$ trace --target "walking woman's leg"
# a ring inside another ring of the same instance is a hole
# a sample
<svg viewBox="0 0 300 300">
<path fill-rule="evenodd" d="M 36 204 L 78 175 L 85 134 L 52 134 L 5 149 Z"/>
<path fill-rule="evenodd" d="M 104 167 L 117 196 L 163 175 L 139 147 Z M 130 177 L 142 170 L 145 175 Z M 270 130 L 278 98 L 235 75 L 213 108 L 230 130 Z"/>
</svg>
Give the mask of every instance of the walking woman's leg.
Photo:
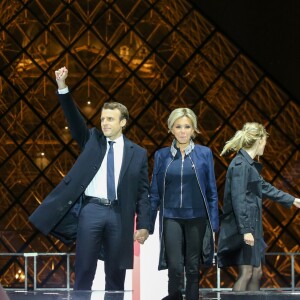
<svg viewBox="0 0 300 300">
<path fill-rule="evenodd" d="M 238 278 L 233 287 L 233 291 L 237 292 L 241 291 L 246 291 L 249 283 L 252 277 L 253 271 L 253 266 L 249 265 L 241 265 L 238 267 L 239 275 L 238 273 Z"/>
<path fill-rule="evenodd" d="M 247 291 L 259 291 L 260 289 L 260 280 L 262 276 L 262 267 L 261 265 L 258 267 L 254 267 L 253 270 L 252 276 L 250 282 L 249 282 L 247 287 Z"/>
</svg>

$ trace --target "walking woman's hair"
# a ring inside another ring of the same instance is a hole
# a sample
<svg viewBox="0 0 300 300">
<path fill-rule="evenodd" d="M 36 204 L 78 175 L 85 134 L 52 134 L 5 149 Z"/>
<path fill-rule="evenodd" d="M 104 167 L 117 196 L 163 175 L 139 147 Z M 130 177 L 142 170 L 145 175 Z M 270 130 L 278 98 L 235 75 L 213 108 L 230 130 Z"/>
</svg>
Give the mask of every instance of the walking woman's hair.
<svg viewBox="0 0 300 300">
<path fill-rule="evenodd" d="M 256 141 L 264 137 L 268 137 L 268 133 L 263 125 L 255 122 L 247 122 L 249 123 L 245 123 L 242 129 L 237 131 L 233 137 L 228 141 L 226 143 L 220 155 L 222 156 L 228 152 L 233 151 L 237 152 L 242 148 L 249 149 L 254 145 Z"/>
</svg>

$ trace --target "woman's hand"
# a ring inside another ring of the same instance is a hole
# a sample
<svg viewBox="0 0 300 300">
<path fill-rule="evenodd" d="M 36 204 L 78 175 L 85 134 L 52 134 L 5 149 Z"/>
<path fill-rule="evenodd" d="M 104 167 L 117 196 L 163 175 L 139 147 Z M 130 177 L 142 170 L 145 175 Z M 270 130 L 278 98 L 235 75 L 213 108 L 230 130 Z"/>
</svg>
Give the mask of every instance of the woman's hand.
<svg viewBox="0 0 300 300">
<path fill-rule="evenodd" d="M 294 203 L 293 201 L 293 205 L 294 205 L 298 208 L 300 208 L 300 199 L 299 198 L 295 198 Z"/>
<path fill-rule="evenodd" d="M 247 233 L 245 234 L 244 235 L 244 241 L 247 245 L 252 246 L 254 246 L 254 238 L 252 234 L 253 233 Z"/>
</svg>

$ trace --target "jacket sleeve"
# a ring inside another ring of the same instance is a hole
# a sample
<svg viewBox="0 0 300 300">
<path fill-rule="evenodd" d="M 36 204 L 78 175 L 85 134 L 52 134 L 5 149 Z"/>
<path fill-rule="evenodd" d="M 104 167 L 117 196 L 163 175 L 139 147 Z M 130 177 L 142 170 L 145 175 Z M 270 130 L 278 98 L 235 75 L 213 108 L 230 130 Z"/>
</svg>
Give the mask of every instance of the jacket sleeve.
<svg viewBox="0 0 300 300">
<path fill-rule="evenodd" d="M 219 228 L 219 221 L 218 200 L 218 196 L 214 168 L 214 164 L 212 152 L 209 148 L 208 161 L 208 186 L 206 192 L 206 197 L 208 202 L 212 225 L 214 231 L 217 232 Z"/>
<path fill-rule="evenodd" d="M 245 163 L 243 163 L 242 159 L 237 158 L 237 159 L 231 170 L 231 183 L 230 190 L 231 188 L 232 205 L 235 217 L 237 222 L 238 228 L 240 234 L 250 233 L 254 233 L 254 228 L 251 226 L 252 222 L 250 214 L 251 210 L 250 205 L 247 201 L 246 193 L 247 189 L 248 179 L 248 169 Z"/>
<path fill-rule="evenodd" d="M 267 182 L 261 177 L 262 181 L 262 193 L 263 197 L 266 197 L 283 205 L 287 207 L 291 207 L 295 199 L 295 197 L 291 196 L 291 195 L 280 190 L 274 187 L 274 186 Z"/>
<path fill-rule="evenodd" d="M 158 150 L 155 154 L 154 159 L 154 165 L 151 182 L 150 185 L 150 189 L 149 196 L 151 208 L 151 217 L 150 234 L 153 234 L 158 210 L 160 206 L 160 198 L 158 190 L 157 175 L 159 168 L 159 162 L 160 160 Z"/>
<path fill-rule="evenodd" d="M 67 120 L 70 130 L 73 139 L 76 140 L 81 149 L 83 148 L 89 138 L 90 135 L 89 130 L 84 119 L 73 100 L 70 93 L 65 93 L 67 94 L 58 94 L 59 101 L 63 110 L 65 116 Z"/>
<path fill-rule="evenodd" d="M 141 167 L 139 179 L 138 194 L 137 206 L 136 213 L 137 213 L 136 226 L 137 229 L 150 229 L 150 205 L 148 197 L 149 188 L 148 171 L 148 162 L 147 153 L 145 149 L 144 153 Z"/>
</svg>

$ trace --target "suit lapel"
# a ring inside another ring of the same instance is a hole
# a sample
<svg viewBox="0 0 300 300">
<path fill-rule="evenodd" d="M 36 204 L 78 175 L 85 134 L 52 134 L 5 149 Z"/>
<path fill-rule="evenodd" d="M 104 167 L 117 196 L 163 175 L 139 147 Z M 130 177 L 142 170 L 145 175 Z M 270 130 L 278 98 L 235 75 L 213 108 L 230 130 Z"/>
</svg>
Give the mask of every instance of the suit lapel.
<svg viewBox="0 0 300 300">
<path fill-rule="evenodd" d="M 107 143 L 106 138 L 103 134 L 99 136 L 98 135 L 99 141 L 98 141 L 100 145 L 100 162 L 102 163 L 103 160 L 106 153 Z"/>
<path fill-rule="evenodd" d="M 123 157 L 121 169 L 118 184 L 118 188 L 128 167 L 133 156 L 134 151 L 133 146 L 131 141 L 124 137 L 124 144 Z"/>
</svg>

